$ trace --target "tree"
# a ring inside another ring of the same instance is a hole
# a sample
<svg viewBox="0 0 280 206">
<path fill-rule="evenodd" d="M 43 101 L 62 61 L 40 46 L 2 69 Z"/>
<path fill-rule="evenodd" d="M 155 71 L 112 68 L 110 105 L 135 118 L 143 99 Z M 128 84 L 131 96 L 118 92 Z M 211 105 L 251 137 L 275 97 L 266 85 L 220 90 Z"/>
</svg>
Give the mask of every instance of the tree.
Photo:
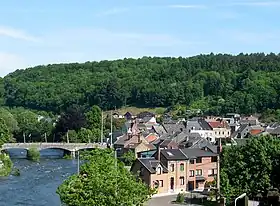
<svg viewBox="0 0 280 206">
<path fill-rule="evenodd" d="M 0 116 L 5 122 L 11 133 L 18 131 L 19 127 L 18 128 L 18 123 L 16 119 L 13 114 L 6 109 L 4 108 L 0 108 Z"/>
<path fill-rule="evenodd" d="M 97 149 L 85 155 L 84 158 L 87 161 L 81 167 L 79 175 L 73 175 L 65 181 L 58 187 L 57 192 L 59 195 L 62 202 L 69 206 L 95 205 L 96 206 L 108 206 L 127 205 L 125 206 L 141 205 L 146 201 L 147 201 L 153 192 L 150 188 L 139 180 L 126 169 L 122 163 L 115 159 L 112 150 L 108 149 L 104 150 L 99 150 Z"/>
<path fill-rule="evenodd" d="M 227 197 L 235 197 L 242 193 L 246 192 L 250 197 L 255 197 L 260 191 L 264 195 L 268 192 L 270 188 L 279 188 L 280 183 L 279 179 L 276 178 L 279 173 L 280 142 L 279 138 L 274 138 L 270 136 L 262 136 L 249 139 L 246 145 L 242 146 L 233 146 L 224 148 L 222 153 L 221 162 L 221 185 L 222 193 Z"/>
<path fill-rule="evenodd" d="M 5 122 L 1 117 L 0 119 L 0 147 L 5 143 L 6 143 L 10 141 L 12 137 L 11 133 L 8 128 Z"/>
<path fill-rule="evenodd" d="M 60 116 L 60 117 L 55 127 L 55 133 L 57 138 L 59 138 L 55 140 L 61 141 L 61 137 L 62 137 L 70 130 L 75 130 L 76 132 L 80 130 L 81 128 L 86 126 L 87 122 L 85 115 L 83 112 L 83 108 L 79 106 L 75 105 L 74 105 L 70 107 Z"/>
<path fill-rule="evenodd" d="M 21 108 L 16 109 L 12 110 L 12 112 L 16 119 L 17 120 L 19 129 L 16 131 L 15 136 L 17 140 L 22 142 L 24 138 L 24 136 L 26 137 L 26 141 L 30 140 L 33 134 L 38 132 L 38 115 L 33 112 L 32 111 Z M 28 138 L 29 136 L 29 140 Z"/>
<path fill-rule="evenodd" d="M 129 150 L 129 151 L 123 154 L 122 158 L 125 164 L 129 166 L 131 166 L 135 160 L 136 159 L 135 154 L 133 151 Z"/>
<path fill-rule="evenodd" d="M 0 80 L 0 105 L 4 104 L 9 107 L 22 106 L 29 109 L 44 110 L 59 113 L 75 103 L 89 108 L 95 104 L 105 110 L 131 105 L 145 107 L 169 107 L 178 104 L 184 104 L 189 108 L 205 110 L 211 108 L 211 112 L 217 112 L 226 113 L 235 111 L 244 114 L 256 112 L 262 112 L 268 109 L 280 108 L 280 97 L 279 93 L 280 85 L 280 54 L 260 54 L 256 53 L 248 55 L 241 54 L 237 55 L 217 54 L 201 55 L 187 58 L 157 57 L 146 57 L 135 59 L 130 58 L 121 60 L 64 64 L 56 64 L 44 66 L 39 66 L 25 70 L 18 70 Z M 217 99 L 225 99 L 224 105 Z"/>
</svg>

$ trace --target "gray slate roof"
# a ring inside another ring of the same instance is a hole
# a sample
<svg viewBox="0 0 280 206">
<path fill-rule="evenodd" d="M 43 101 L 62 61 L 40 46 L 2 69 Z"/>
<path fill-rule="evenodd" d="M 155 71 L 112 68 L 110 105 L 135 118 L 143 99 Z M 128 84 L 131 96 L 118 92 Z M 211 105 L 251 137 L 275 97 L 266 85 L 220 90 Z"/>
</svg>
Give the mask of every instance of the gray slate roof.
<svg viewBox="0 0 280 206">
<path fill-rule="evenodd" d="M 216 145 L 212 145 L 207 139 L 201 138 L 201 139 L 196 142 L 196 143 L 189 147 L 192 148 L 197 148 L 199 149 L 208 148 L 211 152 L 216 153 L 217 151 L 217 147 Z"/>
<path fill-rule="evenodd" d="M 165 150 L 161 150 L 161 154 L 168 160 L 186 160 L 189 158 L 179 149 L 163 149 Z"/>
<path fill-rule="evenodd" d="M 160 164 L 160 163 L 159 161 L 154 158 L 138 158 L 138 159 L 143 166 L 145 166 L 145 169 L 146 167 L 148 171 L 153 174 L 156 173 L 156 169 L 159 164 L 161 165 L 162 169 L 163 167 L 163 172 L 167 173 L 168 171 L 168 170 L 164 165 Z"/>
<path fill-rule="evenodd" d="M 189 159 L 193 159 L 199 157 L 214 157 L 219 155 L 216 153 L 211 152 L 196 148 L 184 148 L 186 149 L 182 149 L 182 151 Z"/>
</svg>

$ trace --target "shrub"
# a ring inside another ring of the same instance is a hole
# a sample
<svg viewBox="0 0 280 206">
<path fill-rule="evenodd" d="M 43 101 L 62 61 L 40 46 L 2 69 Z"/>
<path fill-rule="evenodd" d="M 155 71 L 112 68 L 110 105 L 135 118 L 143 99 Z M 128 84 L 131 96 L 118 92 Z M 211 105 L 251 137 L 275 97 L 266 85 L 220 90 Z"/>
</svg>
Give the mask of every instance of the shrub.
<svg viewBox="0 0 280 206">
<path fill-rule="evenodd" d="M 28 150 L 27 153 L 27 159 L 33 161 L 39 161 L 40 159 L 40 153 L 36 148 L 32 148 Z"/>
<path fill-rule="evenodd" d="M 10 158 L 7 154 L 0 153 L 0 160 L 1 164 L 0 171 L 0 176 L 7 176 L 11 173 L 13 165 L 13 164 Z"/>
<path fill-rule="evenodd" d="M 185 195 L 182 193 L 178 193 L 177 197 L 176 198 L 176 203 L 184 203 L 185 199 Z"/>
</svg>

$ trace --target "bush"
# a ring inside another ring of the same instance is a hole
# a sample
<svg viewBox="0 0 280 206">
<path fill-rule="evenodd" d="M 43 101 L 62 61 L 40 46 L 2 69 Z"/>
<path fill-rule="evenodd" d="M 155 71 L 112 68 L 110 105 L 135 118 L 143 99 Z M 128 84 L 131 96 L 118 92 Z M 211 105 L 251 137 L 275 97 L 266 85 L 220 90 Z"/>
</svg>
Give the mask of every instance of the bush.
<svg viewBox="0 0 280 206">
<path fill-rule="evenodd" d="M 185 195 L 183 193 L 179 193 L 176 198 L 176 203 L 184 203 L 185 199 Z"/>
<path fill-rule="evenodd" d="M 32 148 L 28 150 L 27 153 L 27 159 L 33 161 L 39 161 L 40 159 L 40 153 L 36 148 Z"/>
<path fill-rule="evenodd" d="M 7 176 L 11 173 L 13 165 L 13 164 L 10 158 L 7 154 L 1 153 L 0 154 L 0 176 Z"/>
</svg>

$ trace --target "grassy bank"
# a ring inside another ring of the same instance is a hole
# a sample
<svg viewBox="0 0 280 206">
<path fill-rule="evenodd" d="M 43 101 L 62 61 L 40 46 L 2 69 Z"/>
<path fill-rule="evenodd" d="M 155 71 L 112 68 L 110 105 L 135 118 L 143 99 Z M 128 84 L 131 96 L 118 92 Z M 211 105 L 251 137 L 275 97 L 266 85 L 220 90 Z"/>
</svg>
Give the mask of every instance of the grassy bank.
<svg viewBox="0 0 280 206">
<path fill-rule="evenodd" d="M 147 112 L 151 112 L 158 115 L 163 114 L 166 109 L 162 107 L 151 108 L 147 108 L 131 107 L 122 107 L 122 108 L 114 110 L 113 111 L 114 112 L 116 112 L 122 115 L 123 115 L 127 112 L 129 112 L 133 114 L 134 115 L 136 115 L 142 112 L 149 111 Z M 112 111 L 108 111 L 105 113 L 109 113 L 108 114 Z"/>
<path fill-rule="evenodd" d="M 11 172 L 13 167 L 13 164 L 9 156 L 9 155 L 2 153 L 0 153 L 0 176 L 6 176 L 10 175 Z"/>
</svg>

